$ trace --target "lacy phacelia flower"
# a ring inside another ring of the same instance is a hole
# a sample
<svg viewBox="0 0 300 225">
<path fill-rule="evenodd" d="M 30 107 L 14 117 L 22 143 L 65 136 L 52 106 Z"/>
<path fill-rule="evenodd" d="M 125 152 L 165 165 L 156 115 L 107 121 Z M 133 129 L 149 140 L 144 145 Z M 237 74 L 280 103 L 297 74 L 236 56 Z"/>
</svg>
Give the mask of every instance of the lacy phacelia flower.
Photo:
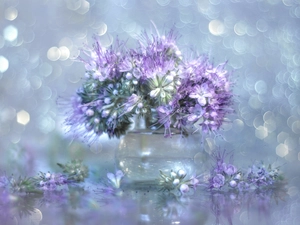
<svg viewBox="0 0 300 225">
<path fill-rule="evenodd" d="M 57 163 L 57 165 L 63 169 L 63 173 L 65 173 L 67 177 L 67 181 L 70 182 L 74 182 L 79 183 L 84 181 L 88 176 L 88 171 L 89 173 L 88 167 L 82 164 L 82 160 L 75 159 L 77 160 L 72 160 L 72 161 L 65 164 L 63 164 Z"/>
<path fill-rule="evenodd" d="M 60 186 L 69 183 L 68 179 L 65 175 L 58 173 L 57 174 L 48 172 L 46 173 L 40 172 L 39 176 L 35 179 L 36 183 L 37 186 L 43 190 L 47 191 L 51 191 L 55 190 Z"/>
<path fill-rule="evenodd" d="M 214 68 L 213 65 L 208 62 L 208 58 L 204 57 L 199 57 L 199 59 L 185 63 L 185 70 L 184 70 L 180 80 L 181 84 L 178 88 L 175 99 L 172 103 L 173 107 L 176 111 L 175 115 L 176 119 L 175 126 L 181 129 L 186 129 L 189 127 L 193 127 L 193 132 L 200 129 L 204 132 L 213 131 L 219 129 L 223 122 L 226 114 L 232 111 L 230 107 L 232 103 L 232 94 L 230 90 L 231 83 L 229 81 L 229 73 L 224 69 L 225 65 L 224 63 L 216 67 L 219 69 Z"/>
<path fill-rule="evenodd" d="M 82 56 L 78 59 L 85 64 L 86 74 L 84 82 L 72 99 L 72 110 L 68 113 L 65 121 L 71 132 L 75 132 L 79 136 L 87 139 L 96 138 L 106 132 L 109 137 L 119 137 L 127 132 L 132 122 L 131 118 L 136 115 L 155 118 L 151 127 L 159 127 L 164 126 L 166 136 L 171 136 L 170 128 L 174 127 L 181 130 L 183 134 L 187 135 L 199 130 L 205 132 L 214 131 L 220 128 L 227 113 L 231 112 L 232 99 L 231 84 L 229 80 L 229 74 L 225 69 L 226 62 L 215 67 L 209 62 L 207 57 L 199 56 L 191 61 L 185 61 L 176 43 L 177 38 L 173 31 L 163 36 L 145 34 L 141 36 L 136 49 L 125 50 L 124 44 L 117 41 L 117 45 L 106 50 L 96 38 L 93 48 L 85 47 Z"/>
<path fill-rule="evenodd" d="M 240 191 L 246 191 L 250 189 L 255 189 L 267 187 L 273 185 L 277 183 L 283 179 L 279 172 L 278 168 L 273 169 L 270 164 L 267 168 L 262 162 L 253 164 L 248 170 L 247 172 L 243 172 L 236 167 L 232 163 L 232 159 L 233 155 L 231 155 L 229 161 L 231 162 L 226 164 L 225 159 L 228 155 L 225 150 L 222 152 L 217 152 L 213 154 L 215 164 L 212 169 L 208 185 L 209 189 L 220 189 L 224 187 L 236 189 Z"/>
<path fill-rule="evenodd" d="M 0 188 L 5 188 L 9 186 L 10 182 L 9 183 L 9 179 L 6 175 L 2 175 L 1 177 L 0 175 Z"/>
<path fill-rule="evenodd" d="M 212 187 L 215 188 L 222 188 L 220 187 L 224 186 L 225 182 L 225 177 L 221 174 L 216 174 L 212 179 Z"/>
<path fill-rule="evenodd" d="M 166 191 L 179 190 L 181 194 L 185 194 L 189 192 L 191 188 L 194 189 L 196 188 L 199 183 L 199 180 L 195 177 L 191 177 L 190 179 L 186 179 L 186 172 L 183 170 L 179 170 L 176 172 L 172 171 L 171 170 L 170 175 L 168 175 L 159 170 L 160 171 L 160 175 L 159 184 L 161 186 L 161 190 L 164 191 Z"/>
<path fill-rule="evenodd" d="M 34 179 L 20 176 L 20 177 L 16 179 L 13 176 L 10 180 L 10 189 L 12 192 L 21 193 L 39 193 L 39 189 L 38 191 L 35 185 Z"/>
</svg>

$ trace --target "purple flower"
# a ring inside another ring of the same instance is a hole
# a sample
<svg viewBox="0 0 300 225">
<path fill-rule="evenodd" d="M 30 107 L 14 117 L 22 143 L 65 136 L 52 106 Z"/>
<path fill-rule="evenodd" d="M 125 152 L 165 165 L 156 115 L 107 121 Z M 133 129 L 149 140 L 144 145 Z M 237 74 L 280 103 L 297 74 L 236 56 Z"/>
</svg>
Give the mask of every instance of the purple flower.
<svg viewBox="0 0 300 225">
<path fill-rule="evenodd" d="M 208 61 L 206 57 L 199 57 L 198 59 L 186 63 L 182 73 L 180 76 L 180 84 L 176 91 L 178 91 L 175 97 L 176 101 L 173 101 L 174 108 L 178 109 L 177 111 L 181 116 L 177 116 L 177 120 L 174 124 L 179 128 L 186 128 L 191 125 L 197 129 L 202 128 L 203 133 L 216 130 L 222 125 L 225 115 L 231 111 L 231 102 L 232 94 L 230 90 L 220 87 L 225 82 L 229 83 L 227 71 L 218 72 L 222 69 L 215 69 Z"/>
<path fill-rule="evenodd" d="M 194 122 L 195 121 L 199 120 L 202 116 L 204 113 L 203 107 L 199 104 L 194 105 L 196 106 L 190 108 L 189 110 L 191 114 L 188 117 L 188 121 Z"/>
<path fill-rule="evenodd" d="M 8 186 L 9 184 L 9 179 L 4 175 L 2 176 L 0 176 L 0 188 L 4 188 Z"/>
<path fill-rule="evenodd" d="M 211 183 L 212 187 L 215 188 L 222 188 L 220 187 L 224 186 L 225 182 L 225 177 L 221 174 L 217 174 L 212 178 Z"/>
<path fill-rule="evenodd" d="M 239 190 L 240 191 L 247 191 L 249 188 L 249 184 L 243 181 L 242 181 L 238 183 L 237 187 Z"/>
<path fill-rule="evenodd" d="M 165 129 L 164 137 L 170 137 L 171 135 L 171 127 L 170 129 L 171 123 L 171 116 L 173 112 L 172 108 L 167 106 L 161 106 L 157 108 L 157 111 L 159 119 L 159 123 L 164 125 Z"/>
<path fill-rule="evenodd" d="M 235 174 L 237 172 L 237 168 L 233 165 L 232 164 L 228 164 L 226 165 L 225 163 L 224 168 L 224 172 L 228 175 L 230 176 Z"/>
<path fill-rule="evenodd" d="M 139 101 L 141 103 L 142 103 L 141 101 L 141 97 L 133 93 L 127 100 L 123 106 L 124 106 L 124 113 L 128 113 L 132 111 L 136 106 L 138 106 Z M 138 107 L 141 108 L 143 107 Z"/>
<path fill-rule="evenodd" d="M 67 177 L 59 173 L 55 174 L 56 173 L 52 173 L 52 174 L 48 172 L 49 173 L 40 173 L 40 177 L 36 180 L 40 180 L 39 181 L 37 184 L 37 186 L 46 191 L 50 191 L 57 190 L 58 187 L 65 184 L 69 183 Z"/>
<path fill-rule="evenodd" d="M 191 186 L 192 184 L 193 189 L 194 188 L 198 187 L 196 186 L 199 185 L 200 182 L 199 179 L 195 178 L 197 177 L 192 177 L 189 183 Z"/>
<path fill-rule="evenodd" d="M 197 99 L 198 103 L 202 106 L 205 106 L 208 102 L 210 97 L 211 98 L 213 96 L 214 90 L 213 88 L 209 88 L 209 87 L 207 83 L 203 83 L 201 86 L 197 85 L 193 88 L 195 89 L 190 93 L 189 97 Z"/>
<path fill-rule="evenodd" d="M 144 55 L 149 56 L 149 55 L 155 57 L 162 55 L 166 55 L 170 57 L 176 57 L 180 59 L 181 53 L 176 45 L 176 41 L 177 37 L 174 31 L 172 29 L 171 31 L 162 36 L 158 34 L 159 35 L 152 35 L 150 38 L 149 36 L 146 32 L 141 36 L 140 45 L 141 50 Z"/>
<path fill-rule="evenodd" d="M 249 168 L 246 176 L 249 183 L 254 185 L 257 187 L 270 185 L 274 183 L 275 182 L 278 175 L 278 171 L 276 170 L 266 169 L 264 165 L 261 163 L 256 163 Z"/>
</svg>

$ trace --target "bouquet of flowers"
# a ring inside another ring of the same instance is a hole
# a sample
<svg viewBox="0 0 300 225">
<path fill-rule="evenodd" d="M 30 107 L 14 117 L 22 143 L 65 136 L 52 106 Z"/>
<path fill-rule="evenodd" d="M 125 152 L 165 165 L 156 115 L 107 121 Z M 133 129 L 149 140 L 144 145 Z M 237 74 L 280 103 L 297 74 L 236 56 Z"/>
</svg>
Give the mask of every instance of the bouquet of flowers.
<svg viewBox="0 0 300 225">
<path fill-rule="evenodd" d="M 218 130 L 223 123 L 226 113 L 231 112 L 232 98 L 231 83 L 229 79 L 230 74 L 225 69 L 226 62 L 216 66 L 210 63 L 207 56 L 197 56 L 191 60 L 184 59 L 183 55 L 176 44 L 177 37 L 172 30 L 164 35 L 153 35 L 149 36 L 146 32 L 141 36 L 135 49 L 126 49 L 125 43 L 118 40 L 109 48 L 104 48 L 96 37 L 92 48 L 85 46 L 79 60 L 84 63 L 86 70 L 84 82 L 72 99 L 72 108 L 67 116 L 66 123 L 78 136 L 87 138 L 98 137 L 104 133 L 111 137 L 119 137 L 127 132 L 132 122 L 132 118 L 136 116 L 140 117 L 151 118 L 152 123 L 147 125 L 151 128 L 156 128 L 164 127 L 166 138 L 172 135 L 171 128 L 177 128 L 184 136 L 199 131 L 206 132 Z"/>
</svg>

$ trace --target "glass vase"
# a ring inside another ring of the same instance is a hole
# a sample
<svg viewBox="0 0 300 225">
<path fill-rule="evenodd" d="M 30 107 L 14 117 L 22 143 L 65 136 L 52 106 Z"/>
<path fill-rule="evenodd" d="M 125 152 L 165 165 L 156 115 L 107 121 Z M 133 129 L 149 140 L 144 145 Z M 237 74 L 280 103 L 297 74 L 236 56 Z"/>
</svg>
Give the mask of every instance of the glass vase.
<svg viewBox="0 0 300 225">
<path fill-rule="evenodd" d="M 191 135 L 184 138 L 178 130 L 172 130 L 172 137 L 164 137 L 164 129 L 159 129 L 153 130 L 145 128 L 145 124 L 139 122 L 135 124 L 134 128 L 121 138 L 119 146 L 116 152 L 116 161 L 118 166 L 126 175 L 131 182 L 144 182 L 149 181 L 153 182 L 159 178 L 159 170 L 161 170 L 168 175 L 172 170 L 176 172 L 181 169 L 191 176 L 200 174 L 204 170 L 204 166 L 208 156 L 201 148 L 201 135 Z"/>
</svg>

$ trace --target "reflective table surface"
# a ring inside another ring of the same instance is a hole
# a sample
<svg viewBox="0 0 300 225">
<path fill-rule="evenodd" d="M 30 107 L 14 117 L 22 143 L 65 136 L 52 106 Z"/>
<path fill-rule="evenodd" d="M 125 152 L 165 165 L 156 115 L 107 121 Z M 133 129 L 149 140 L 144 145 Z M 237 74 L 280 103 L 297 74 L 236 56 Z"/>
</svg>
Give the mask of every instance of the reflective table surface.
<svg viewBox="0 0 300 225">
<path fill-rule="evenodd" d="M 84 184 L 69 186 L 62 190 L 38 194 L 16 195 L 1 189 L 0 224 L 163 224 L 265 224 L 288 225 L 299 224 L 300 218 L 300 175 L 300 52 L 300 0 L 141 0 L 0 0 L 0 173 L 8 175 L 34 176 L 40 171 L 58 171 L 56 163 L 62 163 L 78 157 L 90 168 L 90 175 Z M 227 71 L 233 71 L 235 113 L 228 116 L 227 121 L 222 127 L 218 137 L 207 135 L 200 151 L 208 153 L 220 148 L 233 152 L 236 165 L 247 169 L 256 159 L 279 166 L 285 178 L 284 185 L 264 191 L 254 191 L 247 193 L 225 192 L 209 192 L 200 186 L 193 194 L 181 196 L 172 193 L 159 191 L 157 186 L 150 183 L 132 184 L 125 179 L 121 190 L 112 192 L 102 189 L 107 173 L 116 171 L 114 155 L 119 141 L 102 140 L 101 145 L 89 146 L 65 136 L 62 124 L 63 116 L 56 100 L 60 97 L 68 98 L 79 87 L 85 72 L 85 66 L 75 60 L 80 53 L 80 48 L 86 43 L 91 46 L 93 35 L 99 35 L 101 43 L 108 48 L 117 38 L 128 40 L 127 45 L 133 45 L 137 36 L 144 30 L 153 32 L 153 23 L 161 33 L 172 28 L 181 36 L 177 45 L 188 51 L 191 45 L 196 52 L 207 54 L 215 64 L 228 60 Z"/>
<path fill-rule="evenodd" d="M 299 169 L 299 163 L 282 165 L 280 169 L 285 177 L 285 181 L 280 184 L 264 189 L 241 192 L 233 190 L 225 191 L 209 191 L 203 187 L 199 187 L 191 193 L 182 195 L 176 192 L 162 191 L 155 181 L 133 183 L 125 177 L 119 189 L 110 188 L 106 174 L 115 170 L 114 157 L 113 151 L 105 150 L 98 154 L 88 152 L 79 144 L 69 144 L 62 140 L 60 147 L 68 146 L 73 150 L 63 152 L 50 152 L 46 158 L 37 153 L 30 156 L 20 152 L 27 149 L 10 149 L 11 153 L 18 153 L 18 163 L 5 166 L 11 170 L 19 170 L 18 174 L 34 176 L 39 169 L 45 171 L 60 171 L 54 162 L 64 162 L 76 157 L 82 158 L 84 163 L 89 166 L 89 178 L 83 183 L 79 184 L 65 185 L 61 188 L 54 191 L 46 191 L 42 193 L 19 194 L 10 192 L 6 189 L 1 189 L 1 197 L 0 210 L 1 224 L 39 224 L 43 225 L 58 224 L 192 224 L 298 224 L 300 205 L 299 191 L 300 186 Z M 246 163 L 244 155 L 235 159 L 236 164 Z"/>
</svg>

